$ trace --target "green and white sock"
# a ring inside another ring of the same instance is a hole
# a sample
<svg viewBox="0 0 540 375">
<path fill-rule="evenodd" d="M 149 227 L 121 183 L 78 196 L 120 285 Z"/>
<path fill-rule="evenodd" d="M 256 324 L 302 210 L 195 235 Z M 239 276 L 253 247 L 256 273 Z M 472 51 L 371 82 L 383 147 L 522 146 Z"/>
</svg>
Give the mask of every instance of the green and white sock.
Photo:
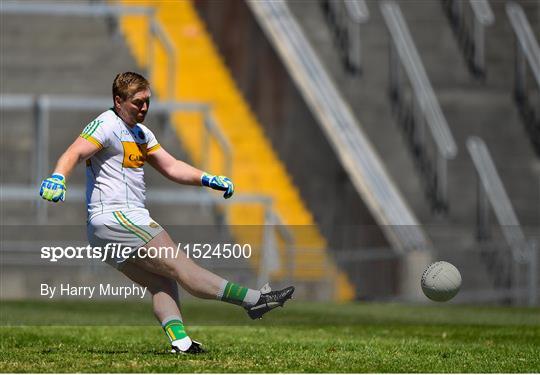
<svg viewBox="0 0 540 375">
<path fill-rule="evenodd" d="M 173 345 L 184 351 L 188 349 L 191 345 L 192 341 L 187 334 L 184 326 L 180 316 L 171 316 L 164 319 L 162 323 L 162 326 L 172 345 Z"/>
<path fill-rule="evenodd" d="M 219 290 L 217 294 L 217 299 L 230 303 L 243 306 L 244 307 L 250 307 L 257 303 L 261 295 L 260 291 L 247 288 L 231 282 L 222 279 L 222 283 Z"/>
</svg>

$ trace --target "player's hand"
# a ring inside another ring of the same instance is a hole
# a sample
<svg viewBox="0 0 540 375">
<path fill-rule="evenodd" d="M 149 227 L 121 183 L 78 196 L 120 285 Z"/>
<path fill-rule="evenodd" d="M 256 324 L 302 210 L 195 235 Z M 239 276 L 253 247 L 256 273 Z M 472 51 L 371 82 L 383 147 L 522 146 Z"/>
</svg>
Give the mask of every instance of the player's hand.
<svg viewBox="0 0 540 375">
<path fill-rule="evenodd" d="M 224 196 L 225 200 L 229 198 L 233 195 L 234 191 L 234 185 L 232 181 L 228 177 L 224 176 L 216 176 L 204 173 L 201 179 L 202 185 L 209 187 L 215 190 L 225 191 Z"/>
<path fill-rule="evenodd" d="M 65 181 L 65 177 L 60 174 L 52 174 L 51 176 L 43 181 L 41 185 L 40 192 L 40 196 L 44 199 L 54 202 L 63 201 L 65 200 L 66 186 Z"/>
</svg>

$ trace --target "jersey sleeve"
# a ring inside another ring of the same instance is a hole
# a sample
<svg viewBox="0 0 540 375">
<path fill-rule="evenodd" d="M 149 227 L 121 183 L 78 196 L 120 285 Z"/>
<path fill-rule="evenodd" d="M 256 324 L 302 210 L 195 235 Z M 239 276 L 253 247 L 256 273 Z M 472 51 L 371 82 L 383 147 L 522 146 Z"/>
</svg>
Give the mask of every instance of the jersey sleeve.
<svg viewBox="0 0 540 375">
<path fill-rule="evenodd" d="M 93 143 L 101 149 L 108 147 L 109 143 L 110 135 L 104 123 L 104 119 L 97 118 L 91 122 L 85 127 L 80 135 L 80 137 L 85 139 Z"/>
<path fill-rule="evenodd" d="M 145 129 L 147 140 L 147 152 L 148 154 L 158 150 L 161 146 L 158 142 L 155 136 L 151 130 L 147 128 Z"/>
</svg>

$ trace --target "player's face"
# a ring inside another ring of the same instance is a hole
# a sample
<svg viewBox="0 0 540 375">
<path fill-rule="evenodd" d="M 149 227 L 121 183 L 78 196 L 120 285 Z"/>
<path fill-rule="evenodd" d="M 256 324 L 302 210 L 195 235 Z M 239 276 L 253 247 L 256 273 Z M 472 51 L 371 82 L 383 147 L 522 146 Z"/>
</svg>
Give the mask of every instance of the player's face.
<svg viewBox="0 0 540 375">
<path fill-rule="evenodd" d="M 126 123 L 130 125 L 134 125 L 137 123 L 142 123 L 144 120 L 149 108 L 150 102 L 151 93 L 149 89 L 144 90 L 136 93 L 131 97 L 123 100 L 117 96 L 116 101 L 121 116 Z"/>
</svg>

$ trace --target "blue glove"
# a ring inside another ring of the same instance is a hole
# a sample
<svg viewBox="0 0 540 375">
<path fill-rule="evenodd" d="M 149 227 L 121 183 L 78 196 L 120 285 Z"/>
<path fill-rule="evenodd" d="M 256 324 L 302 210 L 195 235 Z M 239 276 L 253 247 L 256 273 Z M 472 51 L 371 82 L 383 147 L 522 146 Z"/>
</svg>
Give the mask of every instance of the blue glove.
<svg viewBox="0 0 540 375">
<path fill-rule="evenodd" d="M 43 181 L 41 185 L 40 192 L 40 196 L 44 199 L 54 202 L 63 201 L 65 200 L 66 186 L 65 181 L 65 177 L 60 174 L 52 174 L 51 176 Z"/>
<path fill-rule="evenodd" d="M 209 187 L 215 190 L 225 191 L 224 196 L 225 200 L 229 198 L 233 195 L 234 191 L 234 186 L 232 182 L 228 177 L 222 176 L 216 176 L 204 173 L 201 179 L 202 185 Z"/>
</svg>

